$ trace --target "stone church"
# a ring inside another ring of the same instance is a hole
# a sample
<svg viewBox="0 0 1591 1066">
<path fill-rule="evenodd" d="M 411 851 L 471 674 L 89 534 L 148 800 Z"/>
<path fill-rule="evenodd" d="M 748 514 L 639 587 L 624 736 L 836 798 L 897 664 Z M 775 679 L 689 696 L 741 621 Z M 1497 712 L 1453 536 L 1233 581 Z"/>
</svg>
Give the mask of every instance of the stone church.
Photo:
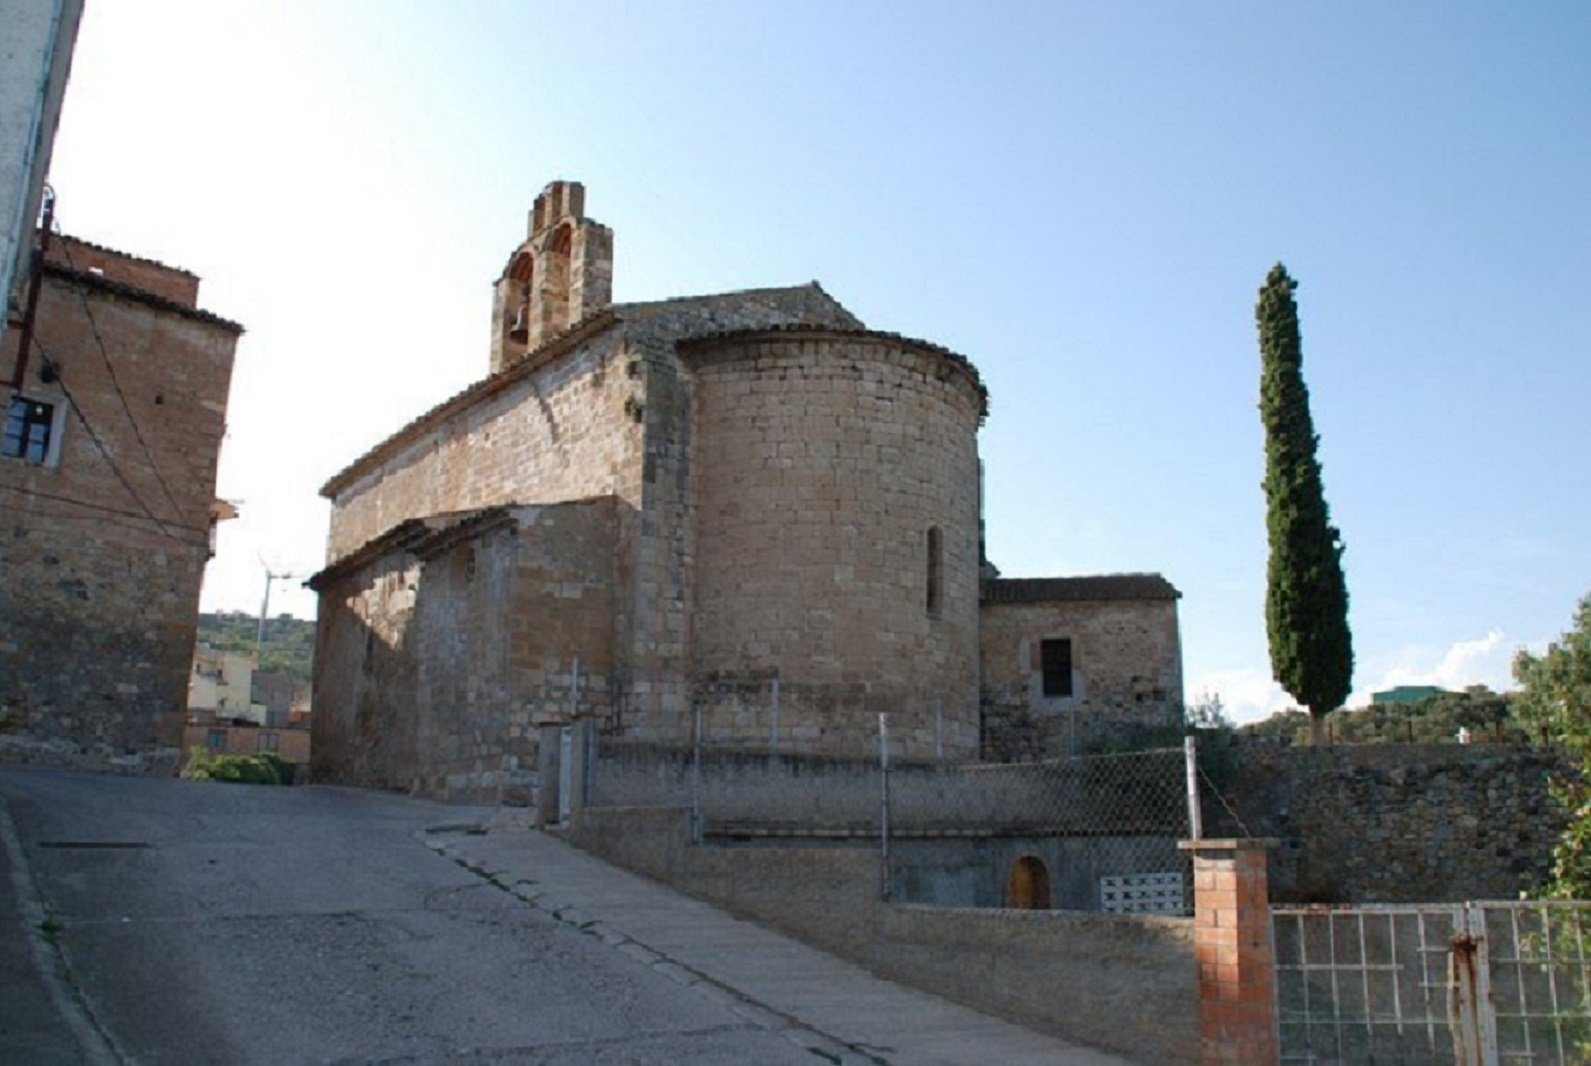
<svg viewBox="0 0 1591 1066">
<path fill-rule="evenodd" d="M 698 719 L 709 743 L 831 756 L 875 753 L 879 712 L 888 713 L 894 750 L 900 757 L 965 761 L 1063 755 L 1097 732 L 1175 714 L 1182 700 L 1176 589 L 1155 574 L 1001 580 L 982 556 L 978 438 L 988 394 L 971 361 L 932 343 L 870 330 L 817 283 L 632 304 L 611 303 L 613 232 L 585 215 L 583 186 L 559 180 L 536 197 L 528 229 L 494 286 L 489 374 L 408 423 L 329 479 L 321 492 L 333 503 L 326 566 L 309 583 L 320 595 L 313 724 L 315 778 L 458 798 L 497 796 L 536 767 L 538 736 L 547 725 L 590 720 L 601 734 L 669 744 L 689 742 Z"/>
</svg>

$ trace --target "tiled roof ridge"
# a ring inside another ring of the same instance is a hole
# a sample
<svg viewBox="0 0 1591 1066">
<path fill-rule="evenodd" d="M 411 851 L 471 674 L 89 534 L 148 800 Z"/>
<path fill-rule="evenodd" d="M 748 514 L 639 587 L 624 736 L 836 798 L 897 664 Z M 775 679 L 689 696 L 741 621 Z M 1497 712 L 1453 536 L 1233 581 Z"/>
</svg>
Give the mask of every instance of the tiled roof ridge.
<svg viewBox="0 0 1591 1066">
<path fill-rule="evenodd" d="M 133 261 L 158 267 L 164 270 L 201 280 L 200 276 L 185 268 L 170 265 L 162 261 L 128 252 L 66 233 L 58 234 L 60 239 L 68 240 L 83 247 Z"/>
<path fill-rule="evenodd" d="M 100 274 L 74 269 L 58 262 L 46 261 L 42 267 L 45 274 L 137 301 L 158 309 L 175 313 L 193 320 L 215 325 L 235 334 L 242 334 L 246 329 L 240 324 L 211 312 L 174 301 L 127 283 L 110 279 Z"/>
<path fill-rule="evenodd" d="M 422 558 L 431 558 L 460 542 L 521 520 L 521 511 L 551 507 L 602 505 L 616 499 L 612 494 L 599 494 L 552 502 L 511 501 L 405 519 L 327 564 L 303 583 L 318 592 L 331 582 L 347 575 L 394 551 L 410 552 Z"/>
<path fill-rule="evenodd" d="M 491 524 L 508 518 L 512 511 L 526 505 L 515 503 L 505 503 L 485 507 L 407 519 L 377 535 L 324 567 L 304 581 L 304 586 L 318 592 L 335 580 L 353 572 L 395 550 L 416 550 L 423 541 Z"/>
<path fill-rule="evenodd" d="M 722 301 L 753 296 L 791 293 L 806 289 L 814 290 L 847 316 L 859 322 L 860 320 L 822 287 L 816 279 L 803 283 L 791 285 L 758 287 L 720 292 L 678 296 L 648 301 L 634 301 L 613 304 L 612 309 L 622 319 L 626 311 L 666 307 L 670 305 L 681 305 Z"/>
<path fill-rule="evenodd" d="M 1176 600 L 1182 595 L 1162 574 L 1150 572 L 1125 572 L 1121 573 L 1054 577 L 1000 578 L 986 579 L 981 583 L 980 598 L 983 602 L 1033 602 L 1142 599 L 1151 600 Z"/>
<path fill-rule="evenodd" d="M 587 316 L 556 334 L 509 367 L 476 381 L 413 418 L 333 474 L 321 488 L 320 494 L 328 500 L 379 458 L 391 454 L 414 433 L 450 412 L 466 407 L 483 397 L 497 392 L 545 365 L 550 358 L 615 324 L 617 320 L 611 307 Z"/>
<path fill-rule="evenodd" d="M 962 369 L 968 374 L 981 397 L 983 414 L 987 414 L 988 392 L 976 367 L 968 357 L 936 343 L 895 332 L 863 328 L 855 329 L 805 323 L 788 323 L 759 327 L 738 328 L 694 335 L 679 341 L 680 347 L 693 347 L 750 338 L 764 334 L 820 335 L 885 341 L 907 345 L 936 354 Z"/>
</svg>

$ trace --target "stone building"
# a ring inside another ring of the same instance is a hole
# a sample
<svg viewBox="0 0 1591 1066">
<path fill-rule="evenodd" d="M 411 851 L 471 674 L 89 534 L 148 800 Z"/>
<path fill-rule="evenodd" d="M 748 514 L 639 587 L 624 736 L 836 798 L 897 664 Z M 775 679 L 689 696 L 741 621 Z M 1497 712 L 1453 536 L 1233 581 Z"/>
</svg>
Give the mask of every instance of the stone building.
<svg viewBox="0 0 1591 1066">
<path fill-rule="evenodd" d="M 0 399 L 7 409 L 0 445 L 0 755 L 92 764 L 114 759 L 138 764 L 162 748 L 175 755 L 185 710 L 201 579 L 211 548 L 216 471 L 239 325 L 197 308 L 199 278 L 185 271 L 69 238 L 56 237 L 19 305 L 26 310 L 0 351 Z"/>
<path fill-rule="evenodd" d="M 1109 621 L 1086 618 L 1086 600 L 1050 591 L 1008 601 L 980 593 L 1022 584 L 982 580 L 977 432 L 986 412 L 986 390 L 970 361 L 935 344 L 871 330 L 816 284 L 629 304 L 611 304 L 612 232 L 585 216 L 582 186 L 556 181 L 536 199 L 526 240 L 512 252 L 494 290 L 489 375 L 406 425 L 329 479 L 322 492 L 332 503 L 327 565 L 310 583 L 320 594 L 313 724 L 316 777 L 450 795 L 486 794 L 520 779 L 536 762 L 538 731 L 549 723 L 588 718 L 606 733 L 671 744 L 689 740 L 697 717 L 713 742 L 803 752 L 855 755 L 876 750 L 877 712 L 887 712 L 897 749 L 907 757 L 972 759 L 991 746 L 979 683 L 985 614 L 1000 621 L 996 653 L 1069 641 L 1079 679 L 1068 697 L 1042 695 L 1023 708 L 1015 671 L 1041 667 L 1027 658 L 1000 666 L 1001 721 L 1093 708 L 1096 695 L 1120 715 L 1162 715 L 1181 700 L 1173 589 L 1157 577 L 1140 583 L 1153 595 L 1104 595 Z M 1041 754 L 1061 734 L 1028 723 L 1024 752 Z"/>
</svg>

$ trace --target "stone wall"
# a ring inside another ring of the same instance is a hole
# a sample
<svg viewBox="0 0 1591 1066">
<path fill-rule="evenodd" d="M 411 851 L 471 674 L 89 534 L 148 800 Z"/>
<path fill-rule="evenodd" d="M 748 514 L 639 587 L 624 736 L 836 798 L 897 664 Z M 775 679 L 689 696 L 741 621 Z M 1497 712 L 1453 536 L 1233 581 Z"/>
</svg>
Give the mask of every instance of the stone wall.
<svg viewBox="0 0 1591 1066">
<path fill-rule="evenodd" d="M 539 723 L 583 716 L 601 719 L 612 713 L 614 546 L 617 500 L 609 499 L 496 511 L 427 530 L 316 578 L 322 605 L 317 636 L 317 662 L 337 662 L 338 669 L 316 671 L 313 764 L 316 780 L 404 789 L 441 798 L 525 802 L 537 781 Z"/>
<path fill-rule="evenodd" d="M 1549 776 L 1562 765 L 1550 752 L 1491 745 L 1378 745 L 1282 748 L 1245 744 L 1215 777 L 1220 790 L 1252 836 L 1280 838 L 1282 845 L 1271 857 L 1271 898 L 1284 903 L 1382 903 L 1512 899 L 1542 881 L 1550 869 L 1552 847 L 1566 819 L 1548 790 Z M 1202 800 L 1210 835 L 1243 835 L 1209 789 Z"/>
<path fill-rule="evenodd" d="M 1107 736 L 1125 725 L 1160 725 L 1179 718 L 1182 698 L 1181 658 L 1175 598 L 1152 600 L 1088 600 L 1064 602 L 984 602 L 981 612 L 981 695 L 983 707 L 983 757 L 1004 761 L 1074 754 L 1085 749 L 1091 738 Z M 1073 696 L 1047 698 L 1042 691 L 1038 644 L 1045 639 L 1070 639 L 1072 652 Z"/>
<path fill-rule="evenodd" d="M 684 742 L 692 735 L 691 705 L 699 695 L 692 682 L 690 656 L 698 563 L 694 478 L 694 377 L 680 360 L 677 347 L 686 338 L 722 331 L 783 326 L 859 327 L 860 323 L 814 283 L 793 288 L 761 290 L 616 306 L 638 368 L 631 397 L 632 409 L 644 425 L 645 441 L 641 482 L 643 523 L 639 523 L 633 555 L 635 579 L 627 609 L 631 632 L 630 673 L 620 694 L 620 727 L 626 735 L 665 742 Z"/>
<path fill-rule="evenodd" d="M 805 751 L 866 751 L 877 742 L 877 712 L 889 712 L 895 749 L 908 756 L 975 754 L 977 735 L 978 512 L 976 435 L 984 397 L 974 372 L 939 349 L 882 335 L 797 331 L 740 335 L 686 345 L 682 354 L 694 377 L 693 480 L 697 561 L 690 659 L 699 699 L 713 709 L 714 740 L 766 740 L 776 726 L 753 715 L 741 733 L 742 713 L 721 713 L 724 706 L 763 698 L 772 679 L 780 680 L 781 718 L 776 730 Z"/>
<path fill-rule="evenodd" d="M 409 520 L 510 504 L 562 502 L 609 494 L 621 501 L 614 533 L 617 592 L 611 602 L 613 617 L 602 627 L 620 643 L 609 676 L 611 708 L 603 713 L 605 728 L 675 742 L 689 736 L 691 695 L 686 656 L 694 536 L 690 494 L 691 385 L 673 350 L 680 337 L 719 329 L 787 324 L 855 323 L 822 289 L 811 286 L 621 306 L 577 325 L 517 365 L 478 383 L 423 415 L 330 479 L 322 491 L 333 503 L 327 563 L 334 565 Z"/>
<path fill-rule="evenodd" d="M 878 855 L 866 848 L 826 847 L 767 848 L 690 846 L 687 811 L 629 809 L 579 811 L 569 836 L 574 843 L 619 865 L 786 932 L 884 976 L 1056 1035 L 1115 1051 L 1139 1061 L 1186 1064 L 1198 1061 L 1197 979 L 1191 919 L 1029 911 L 960 909 L 886 904 L 879 899 Z"/>
<path fill-rule="evenodd" d="M 525 373 L 504 375 L 467 390 L 468 402 L 450 401 L 329 483 L 323 493 L 333 500 L 327 562 L 332 564 L 407 519 L 509 504 L 562 502 L 612 494 L 635 506 L 640 506 L 641 432 L 632 412 L 629 363 L 618 334 L 610 331 L 573 346 L 567 356 Z"/>
<path fill-rule="evenodd" d="M 241 328 L 174 299 L 197 289 L 194 276 L 73 242 L 74 262 L 101 264 L 101 275 L 48 267 L 38 308 L 36 338 L 21 395 L 54 406 L 55 455 L 45 464 L 0 457 L 0 732 L 29 739 L 10 756 L 97 766 L 112 758 L 126 763 L 180 745 L 202 574 L 209 552 L 210 515 L 235 347 Z M 13 372 L 21 330 L 7 330 L 0 372 Z M 150 294 L 130 286 L 147 275 L 168 278 L 164 294 Z M 0 387 L 0 406 L 17 392 Z"/>
</svg>

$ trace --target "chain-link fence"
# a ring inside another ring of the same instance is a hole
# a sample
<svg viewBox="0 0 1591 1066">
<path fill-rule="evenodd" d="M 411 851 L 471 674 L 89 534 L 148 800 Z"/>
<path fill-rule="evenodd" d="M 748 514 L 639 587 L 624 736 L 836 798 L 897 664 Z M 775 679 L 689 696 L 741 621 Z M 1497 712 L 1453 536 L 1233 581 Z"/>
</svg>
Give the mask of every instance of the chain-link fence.
<svg viewBox="0 0 1591 1066">
<path fill-rule="evenodd" d="M 1184 750 L 1164 750 L 1080 757 L 1021 764 L 980 764 L 890 768 L 888 779 L 890 897 L 897 901 L 1184 914 L 1189 910 L 1188 858 L 1176 845 L 1191 835 Z"/>
<path fill-rule="evenodd" d="M 1189 861 L 1176 845 L 1195 833 L 1189 812 L 1198 806 L 1187 774 L 1192 748 L 1075 757 L 1041 762 L 1000 764 L 899 761 L 891 758 L 886 719 L 881 720 L 878 758 L 807 755 L 708 744 L 673 747 L 609 738 L 592 738 L 583 800 L 589 806 L 670 806 L 688 809 L 697 840 L 747 844 L 858 847 L 877 850 L 881 890 L 891 900 L 949 906 L 1045 908 L 1174 914 L 1190 913 Z"/>
</svg>

